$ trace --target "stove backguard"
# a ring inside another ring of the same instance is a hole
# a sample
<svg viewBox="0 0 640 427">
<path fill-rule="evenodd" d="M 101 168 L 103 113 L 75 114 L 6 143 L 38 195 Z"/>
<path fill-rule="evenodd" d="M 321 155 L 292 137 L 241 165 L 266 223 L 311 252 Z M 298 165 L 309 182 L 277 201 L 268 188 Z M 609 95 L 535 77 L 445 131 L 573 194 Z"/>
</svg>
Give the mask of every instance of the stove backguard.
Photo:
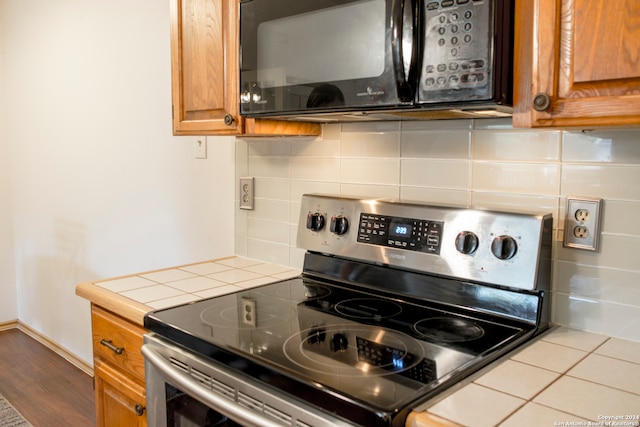
<svg viewBox="0 0 640 427">
<path fill-rule="evenodd" d="M 549 291 L 552 232 L 552 218 L 550 214 L 543 215 L 497 212 L 459 208 L 432 206 L 414 203 L 402 203 L 373 199 L 369 200 L 314 194 L 302 196 L 297 239 L 297 246 L 313 252 L 408 270 L 423 272 L 478 283 L 521 290 Z"/>
</svg>

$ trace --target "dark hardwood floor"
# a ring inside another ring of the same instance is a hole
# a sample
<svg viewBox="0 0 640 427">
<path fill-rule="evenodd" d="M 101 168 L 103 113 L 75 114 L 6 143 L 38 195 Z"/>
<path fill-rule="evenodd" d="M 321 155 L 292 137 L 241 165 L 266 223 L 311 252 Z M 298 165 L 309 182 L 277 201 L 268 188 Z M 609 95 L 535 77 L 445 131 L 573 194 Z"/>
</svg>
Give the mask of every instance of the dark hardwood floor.
<svg viewBox="0 0 640 427">
<path fill-rule="evenodd" d="M 94 392 L 91 377 L 37 341 L 18 329 L 0 331 L 0 392 L 34 427 L 45 426 L 51 427 L 55 426 L 74 427 L 95 426 Z"/>
</svg>

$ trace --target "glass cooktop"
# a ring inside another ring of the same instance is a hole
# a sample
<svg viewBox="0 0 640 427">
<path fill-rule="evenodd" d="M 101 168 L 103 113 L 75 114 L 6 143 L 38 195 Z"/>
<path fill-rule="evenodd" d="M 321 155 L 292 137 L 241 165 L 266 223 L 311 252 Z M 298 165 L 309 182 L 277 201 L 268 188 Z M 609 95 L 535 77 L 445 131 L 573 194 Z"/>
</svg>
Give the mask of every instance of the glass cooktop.
<svg viewBox="0 0 640 427">
<path fill-rule="evenodd" d="M 250 375 L 269 385 L 311 402 L 323 402 L 318 396 L 332 395 L 331 399 L 342 399 L 379 410 L 393 412 L 445 385 L 452 383 L 491 360 L 491 355 L 498 350 L 527 339 L 533 332 L 526 324 L 499 322 L 477 314 L 472 316 L 464 310 L 427 305 L 423 302 L 378 295 L 366 289 L 297 278 L 150 313 L 145 318 L 145 327 L 201 355 Z M 335 411 L 336 402 L 326 404 Z"/>
</svg>

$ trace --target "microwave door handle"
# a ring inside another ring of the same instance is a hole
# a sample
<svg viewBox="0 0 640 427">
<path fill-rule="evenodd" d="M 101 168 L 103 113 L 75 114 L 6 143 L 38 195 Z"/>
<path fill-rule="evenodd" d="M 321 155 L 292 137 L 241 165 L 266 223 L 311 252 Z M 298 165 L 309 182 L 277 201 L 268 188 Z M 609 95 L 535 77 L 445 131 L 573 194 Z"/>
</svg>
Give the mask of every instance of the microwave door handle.
<svg viewBox="0 0 640 427">
<path fill-rule="evenodd" d="M 165 379 L 170 381 L 172 385 L 189 395 L 202 402 L 210 408 L 220 413 L 228 416 L 244 425 L 260 427 L 281 427 L 282 425 L 260 415 L 237 404 L 237 403 L 223 397 L 210 393 L 197 382 L 181 372 L 176 370 L 155 351 L 147 345 L 143 345 L 141 349 L 142 353 L 148 362 L 152 365 L 163 375 Z"/>
<path fill-rule="evenodd" d="M 417 56 L 415 53 L 417 46 L 416 35 L 417 37 L 417 29 L 415 0 L 388 0 L 392 2 L 392 27 L 391 31 L 392 57 L 395 78 L 399 96 L 402 101 L 413 101 L 413 90 L 410 81 L 415 72 L 414 70 Z"/>
</svg>

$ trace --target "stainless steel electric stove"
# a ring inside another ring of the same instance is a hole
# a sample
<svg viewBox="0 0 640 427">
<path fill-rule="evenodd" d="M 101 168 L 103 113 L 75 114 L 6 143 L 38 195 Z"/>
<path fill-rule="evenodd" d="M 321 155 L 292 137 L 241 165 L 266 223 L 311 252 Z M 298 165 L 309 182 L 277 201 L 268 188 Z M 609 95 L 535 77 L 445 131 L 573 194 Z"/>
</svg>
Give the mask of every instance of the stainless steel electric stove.
<svg viewBox="0 0 640 427">
<path fill-rule="evenodd" d="M 552 216 L 496 212 L 319 195 L 305 195 L 302 199 L 297 243 L 307 250 L 301 277 L 154 312 L 145 316 L 145 327 L 151 331 L 142 350 L 146 357 L 148 406 L 155 405 L 163 409 L 149 413 L 150 425 L 271 425 L 310 426 L 331 425 L 402 426 L 411 409 L 530 339 L 549 326 L 549 287 Z"/>
</svg>

